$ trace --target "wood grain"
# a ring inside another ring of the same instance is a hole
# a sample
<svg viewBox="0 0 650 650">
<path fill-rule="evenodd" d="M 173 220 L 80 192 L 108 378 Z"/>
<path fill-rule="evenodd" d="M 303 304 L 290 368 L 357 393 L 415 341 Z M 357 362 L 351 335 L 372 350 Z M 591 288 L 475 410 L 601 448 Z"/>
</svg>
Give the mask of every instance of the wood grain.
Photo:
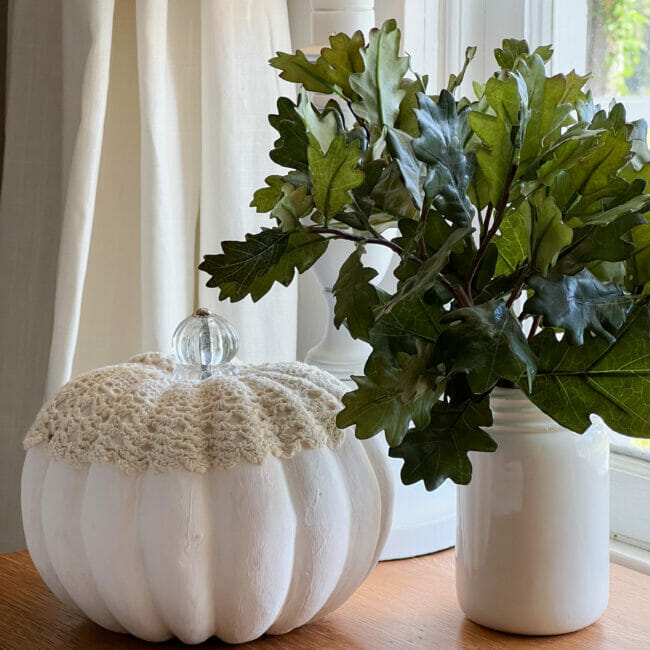
<svg viewBox="0 0 650 650">
<path fill-rule="evenodd" d="M 512 636 L 490 631 L 466 620 L 456 602 L 453 578 L 453 550 L 404 561 L 381 563 L 366 582 L 346 604 L 325 619 L 280 637 L 267 637 L 238 647 L 259 650 L 270 648 L 310 650 L 320 649 L 335 650 L 382 650 L 390 648 L 444 649 L 477 648 L 489 650 L 505 648 L 543 648 L 639 650 L 650 649 L 650 577 L 612 564 L 611 598 L 607 612 L 599 622 L 582 631 L 562 636 L 541 638 Z M 145 648 L 177 648 L 183 645 L 176 641 L 152 645 L 128 636 L 105 631 L 58 602 L 38 576 L 27 551 L 0 556 L 0 649 L 7 650 Z M 195 648 L 225 647 L 214 639 Z"/>
</svg>

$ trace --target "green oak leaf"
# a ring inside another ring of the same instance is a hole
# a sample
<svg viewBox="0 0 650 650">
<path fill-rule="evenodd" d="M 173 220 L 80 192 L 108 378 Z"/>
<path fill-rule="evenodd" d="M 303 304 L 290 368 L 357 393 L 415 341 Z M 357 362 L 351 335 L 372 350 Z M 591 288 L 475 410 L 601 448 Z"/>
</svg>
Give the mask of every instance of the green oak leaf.
<svg viewBox="0 0 650 650">
<path fill-rule="evenodd" d="M 321 50 L 321 57 L 330 67 L 330 72 L 328 78 L 330 82 L 340 87 L 345 95 L 353 101 L 358 98 L 350 86 L 349 80 L 350 74 L 364 72 L 364 63 L 361 51 L 364 45 L 364 37 L 362 31 L 356 31 L 351 36 L 341 33 L 330 36 L 330 48 L 326 47 Z"/>
<path fill-rule="evenodd" d="M 308 165 L 307 149 L 309 141 L 303 121 L 296 109 L 296 105 L 289 99 L 285 97 L 280 97 L 277 102 L 278 114 L 269 115 L 268 120 L 272 127 L 277 130 L 280 136 L 274 143 L 274 149 L 269 153 L 272 161 L 284 167 L 309 172 Z"/>
<path fill-rule="evenodd" d="M 314 137 L 320 147 L 322 154 L 327 152 L 333 140 L 338 134 L 338 125 L 335 111 L 331 110 L 320 113 L 316 111 L 310 101 L 306 92 L 302 92 L 300 96 L 297 110 L 303 120 L 306 131 Z"/>
<path fill-rule="evenodd" d="M 511 134 L 514 125 L 518 125 L 520 104 L 521 104 L 517 83 L 514 77 L 509 77 L 507 82 L 493 77 L 486 83 L 485 98 L 495 113 L 494 115 L 475 110 L 470 111 L 468 119 L 470 125 L 483 144 L 476 152 L 476 158 L 488 189 L 489 200 L 496 206 L 500 204 L 514 160 L 515 148 Z"/>
<path fill-rule="evenodd" d="M 500 227 L 501 236 L 494 239 L 499 253 L 499 258 L 496 269 L 496 274 L 508 274 L 523 262 L 530 261 L 535 268 L 545 276 L 549 267 L 555 264 L 562 250 L 571 244 L 574 230 L 562 222 L 562 215 L 551 196 L 546 196 L 543 188 L 529 197 L 514 210 L 507 213 Z"/>
<path fill-rule="evenodd" d="M 611 284 L 605 285 L 598 281 L 588 269 L 584 269 L 573 276 L 553 274 L 547 278 L 532 276 L 528 282 L 529 287 L 535 291 L 534 295 L 525 302 L 524 311 L 530 314 L 538 314 L 543 316 L 545 325 L 564 329 L 567 340 L 571 345 L 583 345 L 585 332 L 594 332 L 612 344 L 615 340 L 610 331 L 615 331 L 622 326 L 631 305 L 631 297 L 623 295 L 621 287 Z"/>
<path fill-rule="evenodd" d="M 368 47 L 360 52 L 364 62 L 364 71 L 350 74 L 349 79 L 350 86 L 360 99 L 352 104 L 353 112 L 364 120 L 368 125 L 380 127 L 394 125 L 398 115 L 400 104 L 405 94 L 404 90 L 400 88 L 400 82 L 408 69 L 409 61 L 408 57 L 399 57 L 400 33 L 395 20 L 387 20 L 379 30 L 370 34 Z"/>
<path fill-rule="evenodd" d="M 446 90 L 452 94 L 462 84 L 468 67 L 470 63 L 475 57 L 477 50 L 477 46 L 466 47 L 463 66 L 458 75 L 451 73 L 449 77 Z"/>
<path fill-rule="evenodd" d="M 388 128 L 386 135 L 386 141 L 389 152 L 393 158 L 397 163 L 403 179 L 404 185 L 418 210 L 422 208 L 424 196 L 424 182 L 427 172 L 426 166 L 416 157 L 412 146 L 413 138 L 406 133 L 398 129 Z"/>
<path fill-rule="evenodd" d="M 415 274 L 402 282 L 393 297 L 380 308 L 377 313 L 378 318 L 387 313 L 398 303 L 403 300 L 423 295 L 433 287 L 437 277 L 447 263 L 453 248 L 459 244 L 462 240 L 473 232 L 473 228 L 459 228 L 453 230 L 443 245 L 420 266 Z"/>
<path fill-rule="evenodd" d="M 256 212 L 261 213 L 270 212 L 282 196 L 282 190 L 284 183 L 283 177 L 276 175 L 272 175 L 265 178 L 266 186 L 255 191 L 254 196 L 249 207 L 256 207 Z"/>
<path fill-rule="evenodd" d="M 646 195 L 640 194 L 622 202 L 623 203 L 603 205 L 601 209 L 597 211 L 593 210 L 585 214 L 581 214 L 575 211 L 567 214 L 572 218 L 567 222 L 571 225 L 606 225 L 623 216 L 628 215 L 641 215 L 650 210 L 650 195 Z"/>
<path fill-rule="evenodd" d="M 286 232 L 295 230 L 299 226 L 300 218 L 308 215 L 313 210 L 313 199 L 308 193 L 308 188 L 304 185 L 296 188 L 289 183 L 285 183 L 281 188 L 282 196 L 272 210 L 270 216 L 278 220 L 280 224 L 281 229 Z"/>
<path fill-rule="evenodd" d="M 432 407 L 430 423 L 424 428 L 410 428 L 400 445 L 390 447 L 389 456 L 404 459 L 401 475 L 402 482 L 407 485 L 423 480 L 427 491 L 435 490 L 448 478 L 458 484 L 465 485 L 469 483 L 472 473 L 472 467 L 468 455 L 468 451 L 494 452 L 497 447 L 496 442 L 480 427 L 488 427 L 492 425 L 492 416 L 489 406 L 489 398 L 485 397 L 479 401 L 466 400 L 457 404 L 439 401 Z"/>
<path fill-rule="evenodd" d="M 635 253 L 635 245 L 632 240 L 631 230 L 645 221 L 640 215 L 633 213 L 624 215 L 606 226 L 591 226 L 574 230 L 574 240 L 572 246 L 562 254 L 555 267 L 557 271 L 568 275 L 572 275 L 581 270 L 588 264 L 598 261 L 617 262 L 627 260 Z"/>
<path fill-rule="evenodd" d="M 489 301 L 506 294 L 510 293 L 519 279 L 524 267 L 522 266 L 515 269 L 512 273 L 504 275 L 497 275 L 484 286 L 474 298 L 475 304 L 481 304 Z"/>
<path fill-rule="evenodd" d="M 624 262 L 610 262 L 601 260 L 590 263 L 587 268 L 598 280 L 604 283 L 613 283 L 619 285 L 624 286 L 627 272 L 626 266 Z"/>
<path fill-rule="evenodd" d="M 650 224 L 646 224 L 634 228 L 631 232 L 631 237 L 636 249 L 634 256 L 630 258 L 627 265 L 631 280 L 632 287 L 636 288 L 642 286 L 644 294 L 650 293 Z"/>
<path fill-rule="evenodd" d="M 288 286 L 293 279 L 296 269 L 300 274 L 311 267 L 327 248 L 328 240 L 320 235 L 303 230 L 288 232 L 275 229 L 262 229 L 259 233 L 246 235 L 245 241 L 222 241 L 223 253 L 215 255 L 205 255 L 198 269 L 207 273 L 211 276 L 207 283 L 207 287 L 218 287 L 220 291 L 219 299 L 224 300 L 228 298 L 234 303 L 250 295 L 254 302 L 258 300 L 270 290 L 275 281 Z"/>
<path fill-rule="evenodd" d="M 430 409 L 440 395 L 432 391 L 413 401 L 406 404 L 399 398 L 397 386 L 402 372 L 402 368 L 396 368 L 383 356 L 371 355 L 365 367 L 363 376 L 352 376 L 352 380 L 357 384 L 356 390 L 347 393 L 341 398 L 345 408 L 337 415 L 336 424 L 340 429 L 355 425 L 357 438 L 366 439 L 384 430 L 388 445 L 398 445 L 404 437 L 412 420 L 423 427 L 428 423 Z"/>
<path fill-rule="evenodd" d="M 418 136 L 419 134 L 417 119 L 414 112 L 417 107 L 417 99 L 416 94 L 419 92 L 426 92 L 426 87 L 428 82 L 428 78 L 426 75 L 422 77 L 417 76 L 415 79 L 403 78 L 400 82 L 400 89 L 406 92 L 400 104 L 398 120 L 396 126 L 400 131 L 412 137 Z"/>
<path fill-rule="evenodd" d="M 430 360 L 433 346 L 429 343 L 416 339 L 416 354 L 410 354 L 403 352 L 399 353 L 397 359 L 402 371 L 396 386 L 399 398 L 406 404 L 414 401 L 433 391 L 439 394 L 445 378 L 436 368 L 430 368 Z"/>
<path fill-rule="evenodd" d="M 590 414 L 597 413 L 614 431 L 633 437 L 650 438 L 650 311 L 645 304 L 636 307 L 621 328 L 614 334 L 615 344 L 598 337 L 590 337 L 580 347 L 572 346 L 566 340 L 558 341 L 552 329 L 545 329 L 531 340 L 531 347 L 538 357 L 538 371 L 533 390 L 528 392 L 532 402 L 562 426 L 581 434 L 590 426 Z"/>
<path fill-rule="evenodd" d="M 376 321 L 370 331 L 368 341 L 372 346 L 375 353 L 390 357 L 397 357 L 400 352 L 412 354 L 417 353 L 416 344 L 417 339 L 422 339 L 429 342 L 435 342 L 442 329 L 439 321 L 446 313 L 440 305 L 426 303 L 421 296 L 399 302 L 386 314 Z M 386 303 L 391 296 L 382 291 L 378 290 L 380 302 Z"/>
<path fill-rule="evenodd" d="M 342 92 L 334 80 L 335 75 L 325 59 L 321 56 L 314 62 L 310 62 L 301 50 L 297 50 L 294 55 L 277 51 L 277 56 L 269 60 L 270 65 L 275 68 L 281 70 L 280 77 L 287 81 L 300 84 L 308 91 L 327 94 Z"/>
<path fill-rule="evenodd" d="M 369 194 L 374 206 L 373 212 L 370 217 L 370 222 L 375 226 L 380 219 L 392 223 L 404 218 L 416 220 L 419 216 L 418 211 L 412 200 L 410 195 L 402 180 L 397 162 L 393 162 L 384 168 L 377 182 Z"/>
<path fill-rule="evenodd" d="M 333 294 L 335 298 L 334 315 L 334 324 L 338 329 L 344 321 L 353 338 L 368 339 L 370 329 L 375 321 L 373 308 L 379 303 L 377 289 L 369 282 L 377 276 L 377 271 L 370 267 L 364 267 L 361 259 L 364 252 L 363 247 L 358 246 L 342 265 L 338 278 L 333 288 Z"/>
<path fill-rule="evenodd" d="M 543 62 L 547 62 L 551 58 L 553 51 L 551 45 L 539 46 L 531 56 L 528 44 L 526 40 L 519 40 L 512 38 L 502 40 L 502 47 L 494 50 L 495 59 L 503 70 L 514 71 L 520 62 L 528 62 L 535 55 L 539 56 Z"/>
<path fill-rule="evenodd" d="M 359 142 L 355 140 L 346 146 L 345 138 L 342 134 L 335 137 L 326 153 L 322 153 L 318 147 L 310 144 L 308 148 L 308 159 L 313 188 L 312 192 L 316 207 L 324 216 L 326 221 L 342 210 L 344 206 L 350 202 L 349 190 L 361 185 L 364 179 L 364 173 L 356 168 L 359 157 Z"/>
<path fill-rule="evenodd" d="M 519 382 L 523 376 L 527 376 L 529 387 L 534 380 L 536 364 L 534 356 L 522 331 L 520 323 L 503 301 L 496 299 L 476 306 L 458 309 L 441 318 L 442 323 L 457 323 L 445 329 L 437 339 L 434 354 L 434 363 L 445 363 L 450 375 L 466 374 L 471 391 L 476 394 L 481 394 L 490 390 L 500 378 L 515 382 Z"/>
<path fill-rule="evenodd" d="M 537 178 L 548 187 L 559 208 L 572 216 L 589 214 L 589 207 L 597 201 L 597 209 L 601 206 L 603 188 L 608 188 L 614 180 L 618 171 L 626 165 L 631 156 L 631 144 L 624 124 L 618 128 L 603 128 L 606 124 L 602 110 L 593 117 L 590 127 L 594 132 L 590 137 L 563 140 L 561 144 L 553 149 L 552 157 L 542 164 L 537 171 Z M 617 124 L 619 120 L 613 110 L 612 120 Z"/>
<path fill-rule="evenodd" d="M 590 75 L 586 75 L 582 76 L 577 74 L 574 69 L 565 75 L 566 82 L 564 95 L 560 101 L 560 103 L 568 103 L 572 105 L 575 105 L 577 101 L 585 96 L 583 89 L 584 86 L 589 79 Z"/>
<path fill-rule="evenodd" d="M 474 158 L 462 150 L 469 131 L 468 115 L 469 107 L 457 112 L 455 99 L 449 91 L 442 90 L 437 105 L 425 93 L 417 93 L 418 108 L 415 112 L 417 118 L 420 135 L 412 141 L 412 149 L 417 158 L 428 165 L 428 172 L 423 185 L 426 196 L 440 214 L 458 226 L 464 227 L 470 224 L 475 212 L 467 195 L 468 187 L 474 171 Z"/>
<path fill-rule="evenodd" d="M 521 120 L 523 131 L 519 154 L 520 164 L 538 157 L 544 147 L 551 143 L 560 134 L 560 130 L 572 107 L 569 103 L 561 103 L 566 91 L 566 78 L 562 75 L 556 75 L 550 78 L 546 77 L 544 63 L 538 55 L 534 54 L 529 58 L 529 63 L 522 60 L 517 67 L 515 76 L 521 80 L 520 91 L 524 89 L 525 95 L 523 103 L 526 110 L 526 120 Z"/>
<path fill-rule="evenodd" d="M 500 234 L 493 239 L 498 252 L 498 258 L 495 270 L 496 275 L 508 275 L 525 262 L 529 262 L 531 253 L 530 238 L 532 228 L 530 204 L 526 201 L 515 209 L 508 210 L 505 215 L 500 227 Z"/>
</svg>

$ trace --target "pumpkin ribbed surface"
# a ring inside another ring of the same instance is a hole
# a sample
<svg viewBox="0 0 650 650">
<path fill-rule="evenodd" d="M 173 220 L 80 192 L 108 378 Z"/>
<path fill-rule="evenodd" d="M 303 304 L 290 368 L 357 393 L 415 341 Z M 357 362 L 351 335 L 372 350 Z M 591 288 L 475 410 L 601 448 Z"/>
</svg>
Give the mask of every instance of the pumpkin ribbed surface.
<svg viewBox="0 0 650 650">
<path fill-rule="evenodd" d="M 241 365 L 238 375 L 216 377 L 200 382 L 173 378 L 174 360 L 157 354 L 147 354 L 132 358 L 128 363 L 101 368 L 84 374 L 70 381 L 42 408 L 24 441 L 25 450 L 46 442 L 51 456 L 78 465 L 85 463 L 113 463 L 126 473 L 138 473 L 151 469 L 165 471 L 181 467 L 196 472 L 204 472 L 211 468 L 228 469 L 243 461 L 260 464 L 269 456 L 290 458 L 303 448 L 339 447 L 344 435 L 336 426 L 335 418 L 345 386 L 327 373 L 303 363 L 272 363 L 253 366 Z"/>
</svg>

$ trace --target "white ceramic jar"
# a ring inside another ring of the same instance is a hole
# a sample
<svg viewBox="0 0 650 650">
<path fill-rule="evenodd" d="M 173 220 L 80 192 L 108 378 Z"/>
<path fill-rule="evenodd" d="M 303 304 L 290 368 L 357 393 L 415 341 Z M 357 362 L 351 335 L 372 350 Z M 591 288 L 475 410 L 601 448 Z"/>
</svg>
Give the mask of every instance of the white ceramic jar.
<svg viewBox="0 0 650 650">
<path fill-rule="evenodd" d="M 456 556 L 456 580 L 459 605 L 472 621 L 497 630 L 525 635 L 552 635 L 578 630 L 596 621 L 606 609 L 609 589 L 609 505 L 608 440 L 606 428 L 599 420 L 582 436 L 564 429 L 534 406 L 521 391 L 496 388 L 491 399 L 495 425 L 488 431 L 498 444 L 496 453 L 470 453 L 474 474 L 469 485 L 459 487 Z"/>
</svg>

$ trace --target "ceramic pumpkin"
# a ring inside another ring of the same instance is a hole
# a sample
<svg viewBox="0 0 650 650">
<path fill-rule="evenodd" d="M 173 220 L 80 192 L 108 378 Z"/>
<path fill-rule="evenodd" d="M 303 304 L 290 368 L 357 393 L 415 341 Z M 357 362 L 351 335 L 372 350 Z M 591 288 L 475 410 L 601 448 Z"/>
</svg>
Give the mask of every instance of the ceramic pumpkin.
<svg viewBox="0 0 650 650">
<path fill-rule="evenodd" d="M 358 441 L 351 430 L 337 430 L 334 419 L 345 387 L 329 374 L 301 363 L 232 366 L 228 363 L 236 352 L 236 334 L 220 319 L 201 310 L 180 325 L 175 336 L 176 360 L 152 353 L 82 375 L 68 383 L 43 407 L 24 442 L 27 452 L 22 479 L 23 520 L 29 551 L 40 574 L 59 599 L 76 607 L 101 626 L 156 642 L 175 636 L 187 643 L 198 643 L 214 635 L 229 643 L 245 642 L 266 633 L 280 634 L 323 616 L 345 602 L 375 566 L 389 530 L 392 511 L 392 481 L 379 440 Z"/>
</svg>

